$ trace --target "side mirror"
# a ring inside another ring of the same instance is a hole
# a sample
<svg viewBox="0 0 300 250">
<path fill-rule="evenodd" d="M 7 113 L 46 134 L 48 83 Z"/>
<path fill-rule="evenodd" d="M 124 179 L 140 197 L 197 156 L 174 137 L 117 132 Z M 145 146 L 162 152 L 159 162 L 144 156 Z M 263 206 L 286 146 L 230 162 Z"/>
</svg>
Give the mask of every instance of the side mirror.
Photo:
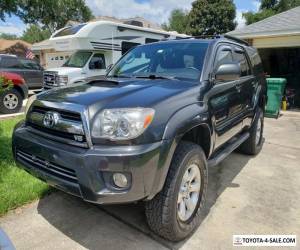
<svg viewBox="0 0 300 250">
<path fill-rule="evenodd" d="M 111 64 L 107 66 L 106 71 L 108 73 L 110 71 L 113 66 L 113 64 Z"/>
<path fill-rule="evenodd" d="M 221 81 L 231 81 L 238 80 L 240 77 L 241 73 L 241 69 L 239 65 L 240 64 L 223 64 L 221 65 L 220 65 L 216 72 L 215 77 L 216 80 Z"/>
</svg>

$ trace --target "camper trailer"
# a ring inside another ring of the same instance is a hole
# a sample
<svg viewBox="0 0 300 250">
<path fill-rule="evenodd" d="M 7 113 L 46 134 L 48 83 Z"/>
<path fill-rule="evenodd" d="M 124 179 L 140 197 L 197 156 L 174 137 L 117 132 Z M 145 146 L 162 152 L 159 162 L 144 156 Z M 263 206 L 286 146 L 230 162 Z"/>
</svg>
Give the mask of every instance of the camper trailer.
<svg viewBox="0 0 300 250">
<path fill-rule="evenodd" d="M 65 53 L 70 52 L 68 58 L 61 67 L 48 69 L 44 73 L 44 89 L 63 86 L 68 84 L 84 82 L 91 77 L 105 75 L 107 67 L 117 62 L 118 59 L 129 50 L 134 47 L 141 44 L 156 42 L 165 39 L 183 38 L 188 36 L 173 32 L 169 32 L 131 25 L 106 21 L 97 21 L 87 23 L 79 24 L 75 26 L 66 27 L 54 33 L 51 37 L 49 41 L 56 51 L 60 51 Z"/>
</svg>

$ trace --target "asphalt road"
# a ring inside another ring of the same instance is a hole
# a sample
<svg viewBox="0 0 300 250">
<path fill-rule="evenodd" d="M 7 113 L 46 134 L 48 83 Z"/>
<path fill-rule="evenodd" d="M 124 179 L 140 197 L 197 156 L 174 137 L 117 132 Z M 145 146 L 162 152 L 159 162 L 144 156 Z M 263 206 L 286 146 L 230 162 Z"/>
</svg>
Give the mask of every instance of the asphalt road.
<svg viewBox="0 0 300 250">
<path fill-rule="evenodd" d="M 202 213 L 202 222 L 199 228 L 189 239 L 175 244 L 164 240 L 151 233 L 146 223 L 143 211 L 143 204 L 138 204 L 114 206 L 98 206 L 86 203 L 81 200 L 58 191 L 41 200 L 11 212 L 6 216 L 0 219 L 0 225 L 9 236 L 17 249 L 151 249 L 239 249 L 232 245 L 232 234 L 296 234 L 299 242 L 300 229 L 300 113 L 286 113 L 277 120 L 266 118 L 265 127 L 265 141 L 262 152 L 255 158 L 234 153 L 216 167 L 209 170 L 209 191 L 207 204 Z M 296 250 L 300 248 L 298 243 Z"/>
</svg>

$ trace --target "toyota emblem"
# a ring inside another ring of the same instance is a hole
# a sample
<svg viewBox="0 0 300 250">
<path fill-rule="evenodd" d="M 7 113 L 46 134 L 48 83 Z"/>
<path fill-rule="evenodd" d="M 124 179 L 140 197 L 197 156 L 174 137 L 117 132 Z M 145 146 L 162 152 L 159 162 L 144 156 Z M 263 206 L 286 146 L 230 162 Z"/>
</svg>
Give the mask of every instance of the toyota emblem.
<svg viewBox="0 0 300 250">
<path fill-rule="evenodd" d="M 58 122 L 60 118 L 60 117 L 59 113 L 50 111 L 48 112 L 46 112 L 43 119 L 43 124 L 45 127 L 50 128 L 54 127 Z"/>
</svg>

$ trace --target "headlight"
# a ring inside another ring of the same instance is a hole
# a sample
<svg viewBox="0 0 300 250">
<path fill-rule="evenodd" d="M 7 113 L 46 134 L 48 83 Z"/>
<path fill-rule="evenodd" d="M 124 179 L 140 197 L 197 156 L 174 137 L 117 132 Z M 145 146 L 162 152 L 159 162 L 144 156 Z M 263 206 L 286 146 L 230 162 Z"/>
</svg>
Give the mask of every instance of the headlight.
<svg viewBox="0 0 300 250">
<path fill-rule="evenodd" d="M 58 79 L 59 86 L 67 85 L 68 81 L 68 76 L 64 75 L 60 75 L 59 74 Z"/>
<path fill-rule="evenodd" d="M 25 116 L 27 114 L 28 110 L 29 110 L 31 105 L 36 99 L 36 95 L 31 95 L 33 96 L 29 97 L 25 108 Z"/>
<path fill-rule="evenodd" d="M 122 108 L 120 109 L 106 109 L 101 112 L 96 118 L 92 130 L 92 136 L 95 138 L 101 138 L 113 140 L 126 140 L 135 138 L 142 134 L 147 128 L 151 123 L 153 119 L 155 111 L 150 108 Z"/>
</svg>

